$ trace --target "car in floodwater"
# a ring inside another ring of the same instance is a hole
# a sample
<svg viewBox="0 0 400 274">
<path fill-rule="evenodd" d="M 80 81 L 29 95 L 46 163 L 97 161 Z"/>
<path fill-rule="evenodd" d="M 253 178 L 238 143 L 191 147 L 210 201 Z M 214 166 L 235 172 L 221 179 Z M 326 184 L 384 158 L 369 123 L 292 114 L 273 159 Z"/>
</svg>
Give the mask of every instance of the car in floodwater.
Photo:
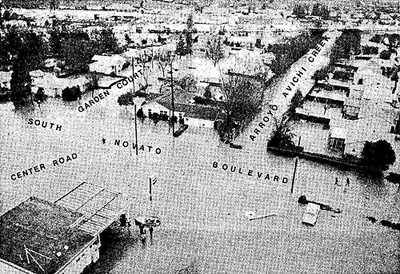
<svg viewBox="0 0 400 274">
<path fill-rule="evenodd" d="M 318 215 L 320 211 L 321 210 L 320 205 L 313 203 L 308 203 L 304 214 L 302 219 L 302 223 L 309 225 L 314 226 L 317 220 Z"/>
</svg>

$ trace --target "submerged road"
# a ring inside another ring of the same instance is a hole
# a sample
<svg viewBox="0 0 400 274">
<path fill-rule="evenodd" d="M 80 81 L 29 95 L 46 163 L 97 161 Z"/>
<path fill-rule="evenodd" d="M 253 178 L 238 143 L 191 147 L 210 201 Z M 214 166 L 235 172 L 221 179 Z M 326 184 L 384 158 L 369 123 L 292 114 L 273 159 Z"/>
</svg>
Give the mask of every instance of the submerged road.
<svg viewBox="0 0 400 274">
<path fill-rule="evenodd" d="M 114 87 L 108 96 L 83 112 L 78 112 L 78 102 L 67 104 L 53 99 L 31 113 L 14 112 L 12 104 L 0 104 L 0 188 L 4 204 L 1 214 L 33 195 L 53 201 L 84 180 L 123 193 L 132 200 L 132 215 L 153 213 L 161 218 L 162 225 L 154 230 L 154 244 L 142 248 L 140 243 L 131 243 L 108 269 L 108 273 L 173 273 L 195 261 L 201 273 L 399 273 L 399 232 L 368 222 L 365 216 L 397 221 L 400 211 L 399 194 L 396 186 L 385 181 L 379 182 L 328 166 L 300 160 L 297 171 L 293 195 L 290 190 L 294 164 L 293 159 L 279 157 L 266 153 L 267 132 L 260 134 L 254 142 L 249 139 L 249 131 L 241 137 L 245 148 L 239 151 L 220 144 L 218 136 L 213 130 L 190 128 L 178 138 L 173 138 L 166 122 L 153 123 L 150 119 L 138 123 L 138 143 L 144 146 L 137 157 L 131 143 L 135 143 L 132 107 L 120 107 L 117 103 L 118 96 L 126 91 Z M 300 223 L 304 208 L 297 203 L 297 198 L 303 194 L 312 199 L 340 209 L 344 212 L 336 215 L 322 210 L 315 227 L 306 227 Z M 46 168 L 13 181 L 11 175 L 44 163 Z M 61 131 L 29 124 L 30 118 L 61 125 Z M 259 215 L 275 212 L 278 216 L 249 221 L 245 215 L 248 210 Z M 150 176 L 158 177 L 153 189 L 153 203 L 149 202 L 148 181 Z M 81 102 L 91 100 L 90 94 L 86 94 Z M 334 186 L 336 176 L 343 186 Z M 345 188 L 346 177 L 350 179 L 350 186 Z M 139 231 L 133 226 L 133 235 Z M 286 87 L 282 82 L 280 91 Z M 69 155 L 72 161 L 65 161 Z M 59 165 L 52 164 L 55 159 Z"/>
</svg>

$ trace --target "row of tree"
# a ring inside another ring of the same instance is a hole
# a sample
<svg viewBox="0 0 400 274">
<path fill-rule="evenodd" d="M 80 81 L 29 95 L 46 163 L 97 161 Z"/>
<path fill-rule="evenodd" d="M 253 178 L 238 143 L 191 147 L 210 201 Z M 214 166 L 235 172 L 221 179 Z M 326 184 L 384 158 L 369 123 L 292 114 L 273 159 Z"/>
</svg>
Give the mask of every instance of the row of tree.
<svg viewBox="0 0 400 274">
<path fill-rule="evenodd" d="M 329 19 L 329 12 L 330 14 L 329 8 L 325 5 L 319 3 L 315 3 L 312 8 L 311 13 L 312 16 L 320 16 L 322 20 L 323 19 L 325 20 Z M 295 15 L 300 18 L 303 18 L 309 14 L 309 12 L 310 6 L 306 4 L 295 4 L 293 10 L 293 15 Z"/>
<path fill-rule="evenodd" d="M 280 75 L 284 73 L 288 70 L 291 65 L 304 55 L 312 48 L 321 40 L 322 33 L 303 32 L 299 35 L 293 38 L 287 38 L 284 43 L 271 45 L 268 46 L 268 51 L 273 52 L 275 57 L 271 64 L 271 69 L 275 74 Z"/>
<path fill-rule="evenodd" d="M 119 52 L 120 48 L 114 35 L 111 29 L 98 30 L 88 33 L 79 30 L 55 29 L 51 30 L 49 41 L 46 41 L 43 36 L 32 31 L 21 30 L 14 28 L 10 28 L 0 40 L 2 46 L 0 49 L 0 67 L 12 66 L 13 71 L 11 81 L 11 98 L 16 106 L 24 106 L 32 103 L 31 80 L 29 73 L 30 71 L 43 68 L 46 58 L 51 57 L 55 57 L 60 60 L 59 65 L 71 72 L 82 72 L 88 70 L 88 65 L 95 54 L 101 54 L 107 52 Z"/>
<path fill-rule="evenodd" d="M 71 71 L 78 72 L 85 71 L 92 57 L 97 54 L 110 53 L 119 53 L 122 51 L 112 30 L 110 29 L 95 30 L 90 33 L 88 33 L 78 29 L 73 30 L 61 29 L 63 30 L 54 29 L 50 31 L 49 46 L 49 50 L 51 55 L 59 58 L 64 61 L 65 68 Z"/>
<path fill-rule="evenodd" d="M 349 59 L 351 55 L 357 55 L 361 53 L 361 31 L 355 29 L 351 30 L 344 30 L 341 35 L 341 36 L 337 38 L 334 45 L 333 45 L 330 57 L 330 64 L 332 65 L 340 59 Z"/>
</svg>

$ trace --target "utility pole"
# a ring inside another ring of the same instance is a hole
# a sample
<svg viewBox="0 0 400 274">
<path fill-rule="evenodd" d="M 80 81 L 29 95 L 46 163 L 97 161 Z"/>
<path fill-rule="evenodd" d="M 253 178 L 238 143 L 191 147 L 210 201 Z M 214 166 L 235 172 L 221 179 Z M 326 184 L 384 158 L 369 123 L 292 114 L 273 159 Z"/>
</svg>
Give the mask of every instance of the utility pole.
<svg viewBox="0 0 400 274">
<path fill-rule="evenodd" d="M 150 202 L 152 202 L 152 185 L 151 176 L 149 179 L 149 190 L 150 198 Z"/>
<path fill-rule="evenodd" d="M 135 81 L 134 72 L 134 59 L 132 55 L 131 59 L 132 65 L 132 78 L 133 90 L 133 94 L 135 94 L 135 83 L 134 79 Z M 136 116 L 136 113 L 135 114 Z"/>
<path fill-rule="evenodd" d="M 134 117 L 135 125 L 135 134 L 136 150 L 136 155 L 138 155 L 138 145 L 139 147 L 138 142 L 137 127 L 137 115 L 136 104 L 134 104 L 134 108 L 135 116 L 134 115 L 135 119 Z"/>
<path fill-rule="evenodd" d="M 172 108 L 172 134 L 174 134 L 174 114 L 175 110 L 174 105 L 174 93 L 173 84 L 174 86 L 173 81 L 173 74 L 172 59 L 170 62 L 170 69 L 171 69 L 170 73 L 171 77 L 170 76 L 171 82 L 171 92 Z"/>
<path fill-rule="evenodd" d="M 291 193 L 293 193 L 294 185 L 295 177 L 297 169 L 298 161 L 298 157 L 296 157 L 295 160 L 295 165 L 293 174 L 292 179 L 291 189 Z"/>
</svg>

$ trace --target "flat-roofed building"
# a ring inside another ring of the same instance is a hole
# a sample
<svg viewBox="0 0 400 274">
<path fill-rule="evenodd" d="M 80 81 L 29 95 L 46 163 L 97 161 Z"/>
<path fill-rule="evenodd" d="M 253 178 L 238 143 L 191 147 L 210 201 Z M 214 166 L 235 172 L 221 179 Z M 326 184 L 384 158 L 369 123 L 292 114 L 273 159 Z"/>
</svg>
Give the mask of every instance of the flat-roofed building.
<svg viewBox="0 0 400 274">
<path fill-rule="evenodd" d="M 54 202 L 47 201 L 36 197 L 31 197 L 25 201 L 0 216 L 0 273 L 14 274 L 29 273 L 79 274 L 89 265 L 99 260 L 100 234 L 125 212 L 125 199 L 121 199 L 121 195 L 92 184 L 83 182 Z"/>
</svg>

